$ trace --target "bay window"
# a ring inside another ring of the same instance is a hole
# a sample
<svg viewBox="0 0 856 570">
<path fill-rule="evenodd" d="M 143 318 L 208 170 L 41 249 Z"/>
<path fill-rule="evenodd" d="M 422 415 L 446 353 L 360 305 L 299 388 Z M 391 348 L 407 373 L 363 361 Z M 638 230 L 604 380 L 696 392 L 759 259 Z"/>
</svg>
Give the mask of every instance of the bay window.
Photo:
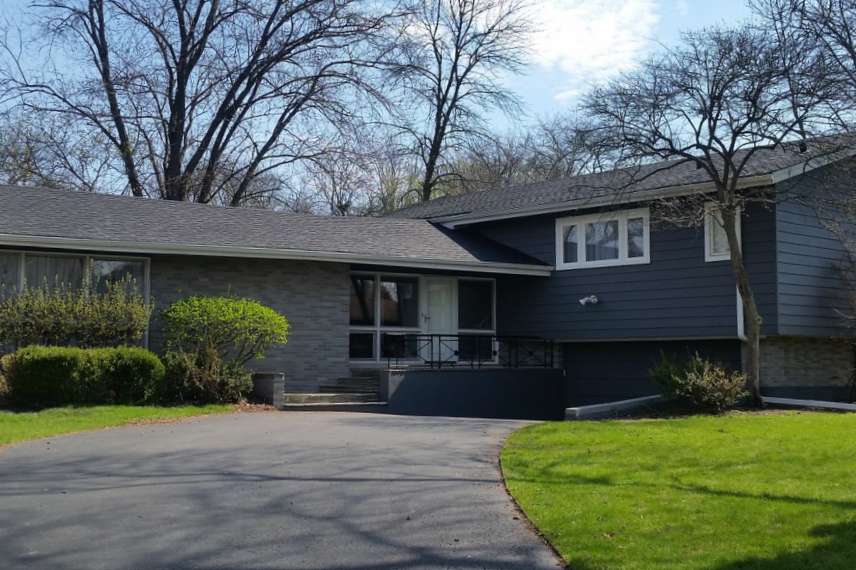
<svg viewBox="0 0 856 570">
<path fill-rule="evenodd" d="M 556 219 L 556 268 L 559 270 L 650 263 L 650 214 L 647 208 Z"/>
</svg>

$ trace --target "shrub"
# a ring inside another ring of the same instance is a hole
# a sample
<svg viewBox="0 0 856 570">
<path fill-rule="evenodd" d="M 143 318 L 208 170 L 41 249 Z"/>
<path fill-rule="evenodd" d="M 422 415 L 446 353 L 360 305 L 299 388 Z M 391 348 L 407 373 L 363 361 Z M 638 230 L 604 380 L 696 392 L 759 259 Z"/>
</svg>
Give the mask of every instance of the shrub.
<svg viewBox="0 0 856 570">
<path fill-rule="evenodd" d="M 272 309 L 252 300 L 228 297 L 205 297 L 195 296 L 180 300 L 173 304 L 164 312 L 166 345 L 168 350 L 198 354 L 213 348 L 226 364 L 241 367 L 254 358 L 263 358 L 266 351 L 271 345 L 287 343 L 289 325 L 287 319 Z"/>
<path fill-rule="evenodd" d="M 8 400 L 16 406 L 47 406 L 73 404 L 139 404 L 153 401 L 161 391 L 165 371 L 163 365 L 156 355 L 142 348 L 128 347 L 88 349 L 73 347 L 28 346 L 5 356 L 2 363 L 3 374 L 8 385 Z"/>
<path fill-rule="evenodd" d="M 226 364 L 215 350 L 208 348 L 196 353 L 169 351 L 164 354 L 164 362 L 166 369 L 165 385 L 166 389 L 165 398 L 174 402 L 217 403 L 237 402 L 252 389 L 251 374 L 242 367 Z"/>
<path fill-rule="evenodd" d="M 31 345 L 102 347 L 138 344 L 145 335 L 152 309 L 139 292 L 126 281 L 107 282 L 102 292 L 86 287 L 79 289 L 61 286 L 57 287 L 28 288 L 13 295 L 0 295 L 0 344 L 8 344 L 16 348 Z"/>
<path fill-rule="evenodd" d="M 252 387 L 250 372 L 244 368 L 250 360 L 263 358 L 270 346 L 287 342 L 289 326 L 286 318 L 272 309 L 252 300 L 227 297 L 189 297 L 176 302 L 164 312 L 166 352 L 164 358 L 167 370 L 167 388 L 169 397 L 182 401 L 215 402 L 230 402 L 240 400 Z"/>
<path fill-rule="evenodd" d="M 721 413 L 735 406 L 739 401 L 748 395 L 745 389 L 747 378 L 745 374 L 728 370 L 703 358 L 697 353 L 685 364 L 679 364 L 662 353 L 660 363 L 650 372 L 651 378 L 661 386 L 667 395 L 701 409 Z"/>
</svg>

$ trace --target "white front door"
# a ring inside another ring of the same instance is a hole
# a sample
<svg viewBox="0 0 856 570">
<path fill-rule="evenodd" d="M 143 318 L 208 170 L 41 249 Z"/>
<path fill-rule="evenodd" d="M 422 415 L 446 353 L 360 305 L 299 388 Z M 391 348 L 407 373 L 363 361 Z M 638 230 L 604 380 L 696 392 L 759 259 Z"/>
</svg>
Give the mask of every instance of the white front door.
<svg viewBox="0 0 856 570">
<path fill-rule="evenodd" d="M 457 279 L 447 277 L 423 277 L 423 284 L 422 329 L 425 334 L 436 335 L 458 335 Z M 443 338 L 437 337 L 422 343 L 421 355 L 424 360 L 432 359 L 436 361 L 454 361 L 457 348 L 457 338 Z"/>
</svg>

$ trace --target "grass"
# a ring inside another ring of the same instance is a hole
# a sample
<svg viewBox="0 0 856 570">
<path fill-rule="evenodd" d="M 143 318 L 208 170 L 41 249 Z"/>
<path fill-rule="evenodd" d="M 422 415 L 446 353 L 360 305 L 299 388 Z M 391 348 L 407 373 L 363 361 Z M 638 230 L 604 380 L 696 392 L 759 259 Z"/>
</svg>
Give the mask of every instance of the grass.
<svg viewBox="0 0 856 570">
<path fill-rule="evenodd" d="M 702 416 L 668 419 L 550 423 L 528 427 L 512 435 L 503 449 L 501 463 L 509 490 L 532 521 L 574 570 L 664 568 L 738 570 L 856 569 L 856 414 L 796 413 L 737 413 L 720 417 Z"/>
<path fill-rule="evenodd" d="M 224 405 L 159 407 L 151 406 L 105 406 L 53 408 L 35 412 L 0 411 L 0 446 L 27 440 L 75 432 L 118 426 L 137 422 L 169 420 L 214 413 L 224 413 L 232 410 L 234 406 Z"/>
</svg>

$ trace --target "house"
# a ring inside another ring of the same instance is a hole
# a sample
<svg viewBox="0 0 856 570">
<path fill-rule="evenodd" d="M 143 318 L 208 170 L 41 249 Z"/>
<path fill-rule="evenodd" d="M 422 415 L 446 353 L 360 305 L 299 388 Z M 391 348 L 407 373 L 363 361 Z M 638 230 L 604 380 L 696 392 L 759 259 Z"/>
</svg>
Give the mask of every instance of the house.
<svg viewBox="0 0 856 570">
<path fill-rule="evenodd" d="M 476 395 L 445 395 L 445 402 L 501 391 L 516 401 L 533 391 L 536 369 L 548 369 L 562 384 L 561 396 L 552 391 L 548 399 L 564 406 L 648 395 L 656 390 L 646 375 L 662 351 L 683 354 L 696 351 L 737 368 L 741 366 L 742 313 L 720 227 L 710 211 L 703 227 L 679 227 L 660 223 L 651 205 L 658 198 L 708 190 L 704 172 L 687 163 L 664 169 L 662 164 L 432 200 L 382 218 L 324 217 L 18 187 L 0 187 L 0 281 L 19 287 L 51 277 L 78 283 L 87 269 L 102 275 L 133 274 L 159 308 L 190 294 L 233 294 L 254 298 L 287 315 L 293 327 L 288 345 L 273 349 L 260 368 L 285 372 L 289 392 L 347 391 L 389 366 L 429 364 L 459 375 L 469 366 L 480 370 Z M 804 199 L 753 206 L 741 212 L 742 247 L 764 321 L 762 346 L 763 392 L 775 396 L 851 399 L 850 374 L 855 357 L 841 317 L 847 293 L 838 271 L 843 249 Z M 747 190 L 767 189 L 771 196 L 799 193 L 810 196 L 834 177 L 817 175 L 836 161 L 793 149 L 761 149 L 752 158 L 740 186 Z M 501 367 L 516 369 L 521 390 L 492 390 L 491 380 L 509 373 Z M 148 340 L 153 349 L 161 345 L 160 323 L 155 315 Z M 451 384 L 426 379 L 427 392 Z"/>
</svg>

